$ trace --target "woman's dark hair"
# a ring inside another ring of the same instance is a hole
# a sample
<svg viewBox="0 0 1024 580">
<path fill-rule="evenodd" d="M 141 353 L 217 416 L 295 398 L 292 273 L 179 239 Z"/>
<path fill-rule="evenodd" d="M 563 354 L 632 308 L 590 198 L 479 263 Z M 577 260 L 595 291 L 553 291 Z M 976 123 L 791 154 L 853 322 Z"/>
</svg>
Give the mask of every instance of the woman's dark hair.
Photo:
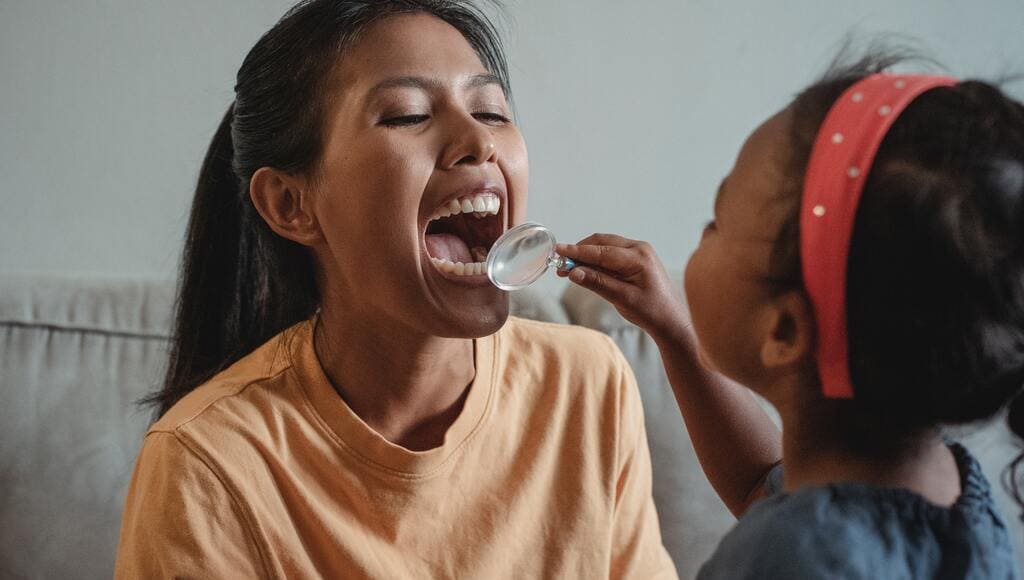
<svg viewBox="0 0 1024 580">
<path fill-rule="evenodd" d="M 991 417 L 1011 401 L 1007 423 L 1019 438 L 1024 433 L 1024 310 L 1024 107 L 991 84 L 971 80 L 925 92 L 900 115 L 881 145 L 865 185 L 855 223 L 848 265 L 847 309 L 850 365 L 856 398 L 842 404 L 840 422 L 851 444 L 882 450 L 893 446 L 895 438 L 908 437 L 942 425 L 965 424 Z M 876 51 L 852 64 L 843 52 L 822 80 L 800 93 L 791 105 L 792 119 L 788 182 L 781 197 L 789 214 L 773 250 L 772 281 L 784 290 L 802 286 L 800 267 L 798 214 L 804 174 L 818 130 L 835 101 L 856 82 L 904 60 L 904 54 Z M 1021 504 L 1017 470 L 1023 459 L 1019 455 L 1007 471 L 1008 488 Z"/>
<path fill-rule="evenodd" d="M 160 416 L 190 391 L 288 327 L 311 316 L 320 304 L 311 254 L 303 246 L 276 235 L 256 211 L 249 196 L 249 181 L 258 168 L 267 166 L 294 173 L 315 172 L 320 159 L 333 70 L 344 51 L 368 25 L 392 15 L 421 12 L 435 16 L 459 30 L 509 95 L 507 66 L 502 43 L 492 22 L 467 0 L 305 0 L 296 5 L 252 47 L 237 73 L 234 102 L 228 109 L 213 138 L 199 174 L 183 252 L 167 373 L 162 388 L 143 402 L 155 405 Z"/>
</svg>

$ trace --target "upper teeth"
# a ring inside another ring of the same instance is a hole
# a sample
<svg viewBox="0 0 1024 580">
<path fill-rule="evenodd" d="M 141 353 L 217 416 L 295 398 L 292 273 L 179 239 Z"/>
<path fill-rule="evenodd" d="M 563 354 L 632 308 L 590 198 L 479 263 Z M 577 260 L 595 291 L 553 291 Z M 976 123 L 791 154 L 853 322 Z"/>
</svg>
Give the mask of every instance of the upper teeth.
<svg viewBox="0 0 1024 580">
<path fill-rule="evenodd" d="M 496 215 L 499 211 L 501 202 L 499 197 L 490 193 L 484 193 L 467 197 L 451 200 L 445 206 L 439 207 L 431 217 L 431 221 L 447 217 L 464 213 L 471 213 L 478 217 L 483 217 L 487 215 Z"/>
</svg>

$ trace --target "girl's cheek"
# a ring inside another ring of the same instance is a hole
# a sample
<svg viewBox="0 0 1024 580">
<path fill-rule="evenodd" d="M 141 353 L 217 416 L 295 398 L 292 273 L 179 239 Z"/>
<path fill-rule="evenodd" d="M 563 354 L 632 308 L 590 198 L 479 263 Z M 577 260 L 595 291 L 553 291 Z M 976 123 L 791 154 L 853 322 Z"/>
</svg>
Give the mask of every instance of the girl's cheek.
<svg viewBox="0 0 1024 580">
<path fill-rule="evenodd" d="M 696 290 L 695 285 L 697 282 L 700 256 L 700 248 L 689 257 L 684 269 L 683 278 L 683 293 L 692 314 L 693 305 L 698 301 L 695 295 Z"/>
</svg>

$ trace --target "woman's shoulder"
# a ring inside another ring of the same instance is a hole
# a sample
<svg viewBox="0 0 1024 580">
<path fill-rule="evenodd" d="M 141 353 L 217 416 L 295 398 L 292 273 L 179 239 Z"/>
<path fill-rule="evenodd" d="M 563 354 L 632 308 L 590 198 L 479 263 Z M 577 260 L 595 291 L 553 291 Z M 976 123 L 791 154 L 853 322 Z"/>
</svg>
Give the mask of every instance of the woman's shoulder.
<svg viewBox="0 0 1024 580">
<path fill-rule="evenodd" d="M 558 385 L 573 391 L 583 389 L 587 393 L 575 393 L 600 398 L 609 394 L 608 389 L 615 391 L 635 389 L 635 379 L 629 363 L 617 345 L 608 335 L 585 327 L 515 318 L 510 318 L 497 336 L 496 353 L 500 366 L 507 372 L 506 379 L 518 376 L 533 377 L 544 377 L 544 382 L 551 386 Z"/>
<path fill-rule="evenodd" d="M 629 364 L 616 344 L 608 335 L 583 327 L 511 318 L 497 335 L 496 346 L 497 369 L 502 392 L 521 402 L 545 409 L 544 413 L 531 413 L 535 417 L 546 416 L 545 413 L 561 413 L 563 417 L 597 429 L 626 430 L 626 437 L 642 428 L 642 407 L 635 378 Z"/>
<path fill-rule="evenodd" d="M 609 336 L 596 330 L 581 326 L 539 321 L 515 317 L 510 317 L 499 333 L 500 339 L 506 343 L 503 347 L 518 352 L 525 352 L 546 357 L 556 357 L 578 363 L 583 362 L 601 365 L 618 365 L 625 364 L 625 360 L 620 350 Z"/>
<path fill-rule="evenodd" d="M 213 426 L 218 429 L 230 428 L 232 424 L 245 425 L 262 413 L 268 405 L 280 405 L 286 392 L 278 386 L 292 366 L 288 342 L 295 337 L 287 331 L 277 335 L 191 391 L 174 405 L 150 427 L 149 432 L 179 432 L 183 430 L 205 430 Z"/>
</svg>

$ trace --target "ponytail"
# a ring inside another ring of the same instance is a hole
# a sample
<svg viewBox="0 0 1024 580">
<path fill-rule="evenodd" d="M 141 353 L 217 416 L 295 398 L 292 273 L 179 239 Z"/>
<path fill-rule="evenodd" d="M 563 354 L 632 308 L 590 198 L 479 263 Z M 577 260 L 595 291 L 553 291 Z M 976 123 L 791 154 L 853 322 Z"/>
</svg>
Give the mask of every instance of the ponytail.
<svg viewBox="0 0 1024 580">
<path fill-rule="evenodd" d="M 231 104 L 213 138 L 201 168 L 190 216 L 180 270 L 168 365 L 163 388 L 142 402 L 156 405 L 158 416 L 162 415 L 182 397 L 287 327 L 312 315 L 318 302 L 311 257 L 302 246 L 273 234 L 251 203 L 247 184 L 240 183 L 233 165 L 235 157 L 232 134 L 235 104 Z"/>
</svg>

